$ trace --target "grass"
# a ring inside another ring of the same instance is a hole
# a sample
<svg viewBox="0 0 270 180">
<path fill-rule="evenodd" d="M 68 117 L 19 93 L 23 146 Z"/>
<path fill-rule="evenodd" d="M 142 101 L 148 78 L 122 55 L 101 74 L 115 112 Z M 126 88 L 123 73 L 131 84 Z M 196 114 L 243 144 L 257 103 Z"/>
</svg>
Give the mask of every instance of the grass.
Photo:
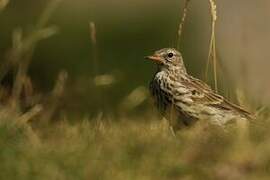
<svg viewBox="0 0 270 180">
<path fill-rule="evenodd" d="M 218 61 L 217 63 L 216 46 L 216 35 L 215 30 L 216 32 L 217 11 L 217 5 L 215 0 L 208 0 L 211 17 L 211 34 L 209 44 L 209 49 L 206 66 L 205 73 L 205 80 L 208 80 L 208 76 L 209 70 L 210 65 L 212 65 L 213 76 L 214 82 L 214 88 L 217 93 L 218 91 L 218 74 L 217 67 Z M 192 0 L 185 0 L 184 3 L 183 14 L 182 12 L 181 20 L 179 24 L 177 33 L 176 42 L 176 49 L 180 50 L 182 34 L 183 34 L 183 30 L 187 16 L 189 5 L 191 1 Z"/>
<path fill-rule="evenodd" d="M 206 126 L 204 122 L 190 129 L 179 132 L 175 138 L 171 133 L 166 121 L 159 121 L 155 118 L 140 117 L 133 119 L 128 117 L 119 119 L 117 123 L 111 123 L 113 119 L 107 121 L 103 120 L 95 123 L 87 119 L 73 124 L 63 121 L 57 124 L 32 129 L 28 124 L 20 124 L 7 113 L 4 119 L 1 115 L 0 128 L 0 157 L 1 161 L 0 168 L 0 179 L 7 179 L 265 179 L 269 178 L 270 164 L 269 137 L 269 131 L 263 127 L 250 127 L 244 124 L 229 129 L 225 132 L 217 127 Z"/>
<path fill-rule="evenodd" d="M 183 29 L 185 22 L 188 10 L 188 5 L 189 7 L 190 0 L 185 0 L 185 2 L 183 12 L 180 23 L 179 24 L 177 35 L 176 39 L 177 39 L 176 45 L 176 49 L 180 50 L 181 38 L 183 33 Z"/>
<path fill-rule="evenodd" d="M 239 123 L 229 126 L 225 130 L 208 124 L 204 122 L 198 122 L 194 127 L 184 130 L 173 136 L 169 128 L 166 120 L 162 120 L 151 112 L 131 118 L 124 113 L 116 117 L 99 115 L 95 118 L 75 119 L 68 117 L 59 118 L 57 122 L 51 123 L 54 114 L 64 93 L 68 75 L 66 71 L 60 72 L 52 92 L 44 98 L 46 103 L 33 100 L 27 106 L 21 103 L 21 94 L 27 93 L 26 89 L 31 89 L 31 81 L 27 73 L 32 54 L 38 42 L 53 35 L 58 31 L 56 27 L 46 26 L 51 15 L 61 1 L 57 0 L 51 2 L 45 10 L 32 33 L 25 35 L 20 28 L 13 33 L 13 45 L 10 51 L 10 55 L 2 67 L 0 78 L 2 79 L 8 69 L 15 67 L 16 71 L 14 86 L 11 95 L 1 104 L 0 113 L 0 179 L 87 179 L 138 179 L 142 180 L 159 179 L 258 179 L 270 179 L 270 133 L 268 129 L 270 116 L 266 111 L 260 113 L 256 122 L 248 124 Z M 147 94 L 144 87 L 138 87 L 127 96 L 119 107 L 123 111 L 129 111 L 146 100 Z M 90 23 L 91 40 L 94 47 L 93 56 L 94 61 L 98 68 L 96 29 L 94 23 Z M 213 56 L 213 63 L 216 63 L 215 50 L 215 25 L 212 24 L 212 32 L 209 55 L 209 59 Z M 109 84 L 114 81 L 111 76 L 100 75 L 95 71 L 97 84 Z M 178 43 L 179 47 L 189 1 L 187 0 L 184 10 L 184 15 L 179 26 Z M 215 4 L 210 4 L 213 16 Z M 34 95 L 29 98 L 36 99 Z"/>
</svg>

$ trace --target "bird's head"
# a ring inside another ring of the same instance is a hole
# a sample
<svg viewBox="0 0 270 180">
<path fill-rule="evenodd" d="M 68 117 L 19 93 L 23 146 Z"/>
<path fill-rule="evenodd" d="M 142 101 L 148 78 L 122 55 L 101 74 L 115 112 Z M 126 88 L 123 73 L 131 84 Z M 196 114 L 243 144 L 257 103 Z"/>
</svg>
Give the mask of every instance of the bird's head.
<svg viewBox="0 0 270 180">
<path fill-rule="evenodd" d="M 182 57 L 181 53 L 179 52 L 175 49 L 171 48 L 165 48 L 155 52 L 153 55 L 145 57 L 148 59 L 156 63 L 157 64 L 159 69 L 163 70 L 167 70 L 171 71 L 174 70 L 178 70 L 184 73 L 186 72 Z"/>
</svg>

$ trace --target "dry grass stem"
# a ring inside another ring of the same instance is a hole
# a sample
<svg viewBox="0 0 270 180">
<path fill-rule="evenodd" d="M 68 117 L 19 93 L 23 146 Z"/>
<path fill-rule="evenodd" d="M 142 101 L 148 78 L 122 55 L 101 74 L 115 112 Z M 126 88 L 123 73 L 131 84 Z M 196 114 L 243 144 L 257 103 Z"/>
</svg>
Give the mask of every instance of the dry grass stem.
<svg viewBox="0 0 270 180">
<path fill-rule="evenodd" d="M 22 115 L 22 116 L 16 119 L 17 123 L 21 124 L 25 124 L 35 116 L 39 114 L 42 110 L 43 109 L 42 105 L 36 104 L 38 105 L 36 105 L 31 109 L 27 112 Z"/>
<path fill-rule="evenodd" d="M 53 35 L 57 32 L 57 28 L 55 27 L 48 27 L 50 28 L 46 28 L 35 31 L 23 40 L 22 33 L 21 31 L 16 31 L 14 34 L 14 43 L 18 43 L 13 45 L 14 50 L 13 48 L 11 51 L 13 54 L 13 56 L 10 56 L 16 59 L 11 59 L 6 63 L 11 64 L 17 64 L 17 71 L 14 82 L 13 86 L 12 95 L 12 99 L 11 106 L 14 108 L 18 108 L 15 106 L 19 105 L 19 101 L 22 90 L 24 85 L 25 79 L 27 79 L 27 74 L 29 65 L 31 61 L 35 48 L 36 45 L 40 40 L 45 39 Z M 8 70 L 4 71 L 7 72 Z M 3 77 L 4 73 L 2 76 Z"/>
<path fill-rule="evenodd" d="M 185 2 L 183 12 L 180 23 L 178 29 L 177 38 L 177 42 L 176 46 L 179 51 L 180 49 L 181 39 L 183 31 L 183 27 L 185 23 L 186 18 L 188 10 L 188 6 L 190 2 L 190 0 L 185 0 Z"/>
<path fill-rule="evenodd" d="M 97 43 L 97 38 L 96 34 L 97 34 L 96 30 L 96 26 L 94 22 L 90 22 L 89 24 L 90 34 L 90 38 L 92 45 L 92 56 L 93 66 L 93 70 L 94 76 L 97 76 L 99 73 L 99 64 L 98 60 Z"/>
<path fill-rule="evenodd" d="M 125 97 L 121 104 L 120 109 L 131 110 L 142 104 L 146 99 L 147 97 L 147 89 L 145 87 L 141 86 L 136 88 L 126 97 Z"/>
<path fill-rule="evenodd" d="M 64 95 L 66 84 L 68 77 L 68 73 L 64 70 L 60 72 L 57 79 L 56 80 L 55 85 L 52 91 L 51 98 L 50 96 L 46 105 L 47 108 L 43 112 L 41 119 L 42 122 L 46 122 L 50 121 L 55 112 L 58 107 L 59 106 L 61 97 Z"/>
<path fill-rule="evenodd" d="M 12 46 L 10 50 L 8 52 L 6 56 L 6 60 L 5 61 L 1 63 L 0 72 L 0 81 L 2 81 L 4 77 L 7 73 L 12 67 L 12 66 L 16 65 L 17 61 L 22 58 L 20 57 L 22 53 L 21 54 L 22 48 L 22 29 L 20 28 L 18 28 L 14 30 L 12 34 Z"/>
<path fill-rule="evenodd" d="M 210 64 L 212 63 L 213 67 L 213 71 L 214 81 L 215 90 L 217 93 L 218 89 L 217 71 L 217 64 L 216 47 L 215 29 L 217 17 L 217 13 L 216 4 L 214 0 L 209 0 L 210 9 L 211 13 L 211 21 L 212 19 L 211 26 L 211 33 L 209 49 L 208 58 L 205 73 L 205 77 L 207 80 L 209 69 Z"/>
<path fill-rule="evenodd" d="M 45 8 L 40 17 L 37 24 L 36 25 L 36 29 L 43 29 L 47 24 L 53 14 L 58 7 L 59 5 L 63 0 L 51 0 L 50 3 L 49 2 L 46 8 Z"/>
<path fill-rule="evenodd" d="M 52 93 L 55 98 L 59 97 L 63 95 L 65 89 L 66 83 L 68 77 L 68 73 L 67 72 L 63 70 L 63 71 L 60 72 L 57 79 Z"/>
<path fill-rule="evenodd" d="M 100 64 L 98 56 L 97 33 L 96 26 L 95 22 L 90 22 L 89 24 L 90 38 L 92 46 L 92 69 L 93 81 L 95 85 L 95 93 L 97 98 L 98 96 L 99 100 L 99 105 L 96 106 L 100 106 L 99 109 L 99 111 L 103 112 L 105 108 L 106 110 L 106 96 L 102 89 L 98 87 L 100 87 L 105 85 L 109 85 L 113 83 L 114 83 L 115 79 L 114 79 L 113 75 L 100 75 Z"/>
<path fill-rule="evenodd" d="M 116 79 L 113 75 L 109 74 L 102 74 L 104 75 L 99 75 L 95 76 L 94 81 L 95 86 L 108 86 L 114 84 L 116 81 Z"/>
</svg>

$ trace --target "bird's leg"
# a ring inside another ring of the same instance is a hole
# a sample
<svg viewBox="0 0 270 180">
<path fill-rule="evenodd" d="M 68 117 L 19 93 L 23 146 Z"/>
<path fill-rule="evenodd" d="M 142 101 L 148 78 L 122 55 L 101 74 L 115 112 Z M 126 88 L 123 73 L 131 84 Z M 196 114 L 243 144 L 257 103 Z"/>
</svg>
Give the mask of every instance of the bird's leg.
<svg viewBox="0 0 270 180">
<path fill-rule="evenodd" d="M 172 105 L 169 110 L 170 110 L 169 113 L 169 120 L 170 130 L 172 133 L 174 137 L 176 137 L 176 133 L 178 129 L 177 126 L 176 114 L 174 109 L 173 105 Z"/>
<path fill-rule="evenodd" d="M 174 137 L 176 137 L 176 132 L 174 127 L 172 126 L 169 127 L 171 132 Z"/>
</svg>

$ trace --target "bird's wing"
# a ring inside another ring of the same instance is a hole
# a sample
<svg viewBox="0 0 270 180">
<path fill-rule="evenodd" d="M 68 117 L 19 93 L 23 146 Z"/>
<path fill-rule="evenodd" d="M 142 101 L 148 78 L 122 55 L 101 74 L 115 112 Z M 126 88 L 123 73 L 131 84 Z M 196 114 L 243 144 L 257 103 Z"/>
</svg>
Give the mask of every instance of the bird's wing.
<svg viewBox="0 0 270 180">
<path fill-rule="evenodd" d="M 190 89 L 191 97 L 192 100 L 196 102 L 199 102 L 203 104 L 216 107 L 221 109 L 233 111 L 240 113 L 240 114 L 250 118 L 252 117 L 251 113 L 247 111 L 241 107 L 237 105 L 230 102 L 223 97 L 217 94 L 205 83 L 200 80 L 190 76 L 190 77 L 186 79 L 181 81 L 184 85 Z"/>
</svg>

